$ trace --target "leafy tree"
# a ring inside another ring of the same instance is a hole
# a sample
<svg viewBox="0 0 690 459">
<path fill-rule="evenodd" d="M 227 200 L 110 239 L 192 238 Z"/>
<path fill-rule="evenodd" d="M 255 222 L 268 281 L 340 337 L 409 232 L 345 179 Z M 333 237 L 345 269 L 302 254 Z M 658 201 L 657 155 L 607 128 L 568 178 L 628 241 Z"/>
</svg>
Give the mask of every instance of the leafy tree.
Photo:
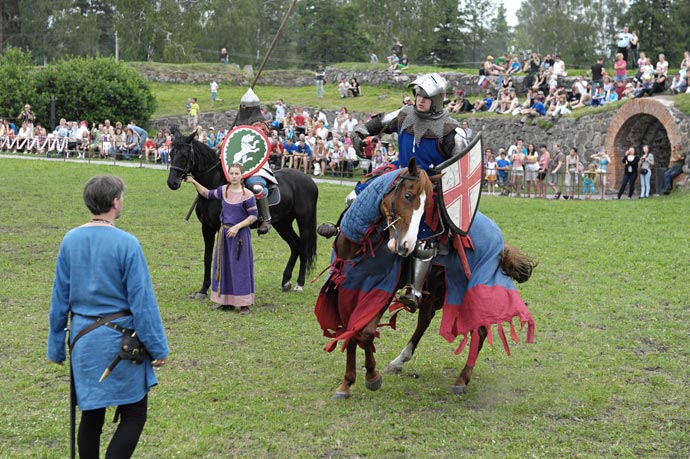
<svg viewBox="0 0 690 459">
<path fill-rule="evenodd" d="M 5 116 L 11 119 L 15 119 L 22 109 L 25 103 L 35 105 L 36 97 L 36 87 L 33 66 L 33 61 L 30 53 L 25 53 L 17 48 L 8 47 L 4 54 L 0 55 L 0 107 L 3 107 L 3 111 L 0 115 Z"/>
<path fill-rule="evenodd" d="M 546 0 L 527 0 L 517 12 L 519 26 L 516 32 L 516 40 L 520 48 L 538 52 L 543 55 L 547 53 L 560 54 L 569 67 L 580 67 L 587 68 L 593 63 L 600 52 L 597 45 L 599 42 L 597 32 L 602 26 L 601 15 L 616 14 L 610 11 L 597 13 L 593 5 L 606 5 L 601 2 L 597 3 L 590 0 L 558 0 L 554 1 Z M 613 37 L 615 31 L 606 32 L 609 37 Z"/>
<path fill-rule="evenodd" d="M 296 33 L 296 40 L 300 45 L 300 56 L 306 66 L 313 66 L 318 62 L 329 63 L 343 61 L 361 61 L 366 58 L 369 44 L 358 26 L 360 19 L 359 12 L 351 5 L 339 5 L 331 0 L 309 0 L 300 4 L 298 8 L 298 16 L 295 21 Z"/>
<path fill-rule="evenodd" d="M 685 42 L 679 40 L 679 33 L 687 29 L 686 21 L 687 15 L 680 22 L 674 18 L 675 9 L 672 0 L 633 0 L 624 17 L 621 25 L 626 25 L 632 30 L 638 30 L 640 39 L 640 50 L 645 52 L 647 56 L 651 58 L 654 64 L 658 54 L 663 53 L 670 59 L 682 60 L 683 45 Z M 680 1 L 678 7 L 682 8 Z"/>
<path fill-rule="evenodd" d="M 464 42 L 464 36 L 462 32 L 463 20 L 458 8 L 457 0 L 442 3 L 439 15 L 439 20 L 435 29 L 434 34 L 435 39 L 429 52 L 429 63 L 433 63 L 439 65 L 452 65 L 456 63 L 459 57 L 463 55 L 465 51 Z"/>
<path fill-rule="evenodd" d="M 498 51 L 504 51 L 488 47 L 487 39 L 492 33 L 490 29 L 490 20 L 491 16 L 490 12 L 495 8 L 492 0 L 478 0 L 473 2 L 469 2 L 465 10 L 465 20 L 466 52 L 464 59 L 477 66 L 483 61 L 488 54 L 494 54 Z"/>
<path fill-rule="evenodd" d="M 489 31 L 486 42 L 489 48 L 494 50 L 493 53 L 504 53 L 509 51 L 509 45 L 512 38 L 507 21 L 505 4 L 501 3 L 496 10 L 496 16 L 490 20 L 490 24 Z"/>
<path fill-rule="evenodd" d="M 22 37 L 19 24 L 20 20 L 20 2 L 17 0 L 4 0 L 0 2 L 0 47 L 4 49 L 9 46 L 20 47 L 25 47 L 26 44 L 23 35 Z"/>
<path fill-rule="evenodd" d="M 54 96 L 57 116 L 75 120 L 87 120 L 91 121 L 109 119 L 127 122 L 135 118 L 142 124 L 147 123 L 155 109 L 156 101 L 148 82 L 135 70 L 115 61 L 111 58 L 75 58 L 67 60 L 63 60 L 49 66 L 37 73 L 36 84 L 39 90 L 37 108 L 37 116 L 43 120 L 48 119 L 50 100 Z"/>
</svg>

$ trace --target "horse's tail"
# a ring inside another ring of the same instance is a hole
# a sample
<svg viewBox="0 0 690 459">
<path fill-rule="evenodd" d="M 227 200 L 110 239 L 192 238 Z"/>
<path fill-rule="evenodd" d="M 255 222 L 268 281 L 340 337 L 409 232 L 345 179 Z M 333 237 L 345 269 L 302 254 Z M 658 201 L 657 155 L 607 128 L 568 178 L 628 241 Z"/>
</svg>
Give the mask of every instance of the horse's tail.
<svg viewBox="0 0 690 459">
<path fill-rule="evenodd" d="M 317 253 L 317 231 L 316 233 L 317 219 L 316 205 L 318 198 L 318 189 L 315 185 L 312 207 L 311 211 L 307 213 L 303 226 L 300 230 L 300 236 L 303 242 L 304 252 L 303 252 L 306 256 L 306 272 L 310 273 L 316 265 Z"/>
<path fill-rule="evenodd" d="M 537 260 L 534 259 L 517 248 L 505 242 L 503 252 L 501 253 L 499 263 L 505 273 L 519 283 L 523 283 L 530 279 L 533 270 L 538 264 Z"/>
</svg>

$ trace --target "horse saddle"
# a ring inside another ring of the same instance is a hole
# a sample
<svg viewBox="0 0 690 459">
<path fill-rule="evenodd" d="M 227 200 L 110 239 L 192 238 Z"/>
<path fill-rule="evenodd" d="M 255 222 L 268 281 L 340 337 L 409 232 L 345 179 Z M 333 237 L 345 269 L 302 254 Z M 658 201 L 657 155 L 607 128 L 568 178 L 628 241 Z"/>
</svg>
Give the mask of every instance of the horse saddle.
<svg viewBox="0 0 690 459">
<path fill-rule="evenodd" d="M 277 184 L 269 182 L 267 187 L 268 191 L 267 201 L 269 206 L 273 206 L 280 203 L 281 197 L 279 186 Z"/>
</svg>

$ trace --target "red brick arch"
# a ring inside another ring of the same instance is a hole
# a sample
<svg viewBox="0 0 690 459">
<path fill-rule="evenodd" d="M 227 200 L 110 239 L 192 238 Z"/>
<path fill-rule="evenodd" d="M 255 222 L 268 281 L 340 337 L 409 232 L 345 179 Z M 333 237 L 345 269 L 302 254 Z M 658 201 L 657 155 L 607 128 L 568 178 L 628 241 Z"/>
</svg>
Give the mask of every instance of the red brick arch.
<svg viewBox="0 0 690 459">
<path fill-rule="evenodd" d="M 680 142 L 680 134 L 672 114 L 664 104 L 652 98 L 641 98 L 632 100 L 622 106 L 611 121 L 606 135 L 605 148 L 611 157 L 612 163 L 609 169 L 610 173 L 608 183 L 611 188 L 616 188 L 620 182 L 623 172 L 622 158 L 626 150 L 630 147 L 636 147 L 639 155 L 641 144 L 650 136 L 656 139 L 658 144 L 658 150 L 654 152 L 657 166 L 665 167 L 668 163 L 668 159 L 670 152 L 670 146 Z"/>
</svg>

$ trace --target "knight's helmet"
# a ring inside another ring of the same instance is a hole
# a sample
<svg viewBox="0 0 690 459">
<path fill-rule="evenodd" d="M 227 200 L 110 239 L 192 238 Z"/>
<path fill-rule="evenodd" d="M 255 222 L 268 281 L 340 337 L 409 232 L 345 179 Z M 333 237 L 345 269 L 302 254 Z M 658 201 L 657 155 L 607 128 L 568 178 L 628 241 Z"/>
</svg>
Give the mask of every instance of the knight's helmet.
<svg viewBox="0 0 690 459">
<path fill-rule="evenodd" d="M 414 96 L 420 95 L 426 98 L 430 98 L 432 102 L 430 110 L 424 113 L 417 111 L 415 103 L 415 110 L 418 116 L 425 118 L 437 119 L 444 115 L 445 111 L 444 107 L 444 103 L 446 96 L 446 80 L 437 73 L 431 73 L 420 76 L 409 84 L 408 87 L 411 87 Z"/>
<path fill-rule="evenodd" d="M 264 127 L 266 120 L 261 112 L 260 101 L 258 97 L 250 87 L 240 100 L 240 108 L 237 117 L 236 125 L 255 125 L 259 124 Z"/>
</svg>

